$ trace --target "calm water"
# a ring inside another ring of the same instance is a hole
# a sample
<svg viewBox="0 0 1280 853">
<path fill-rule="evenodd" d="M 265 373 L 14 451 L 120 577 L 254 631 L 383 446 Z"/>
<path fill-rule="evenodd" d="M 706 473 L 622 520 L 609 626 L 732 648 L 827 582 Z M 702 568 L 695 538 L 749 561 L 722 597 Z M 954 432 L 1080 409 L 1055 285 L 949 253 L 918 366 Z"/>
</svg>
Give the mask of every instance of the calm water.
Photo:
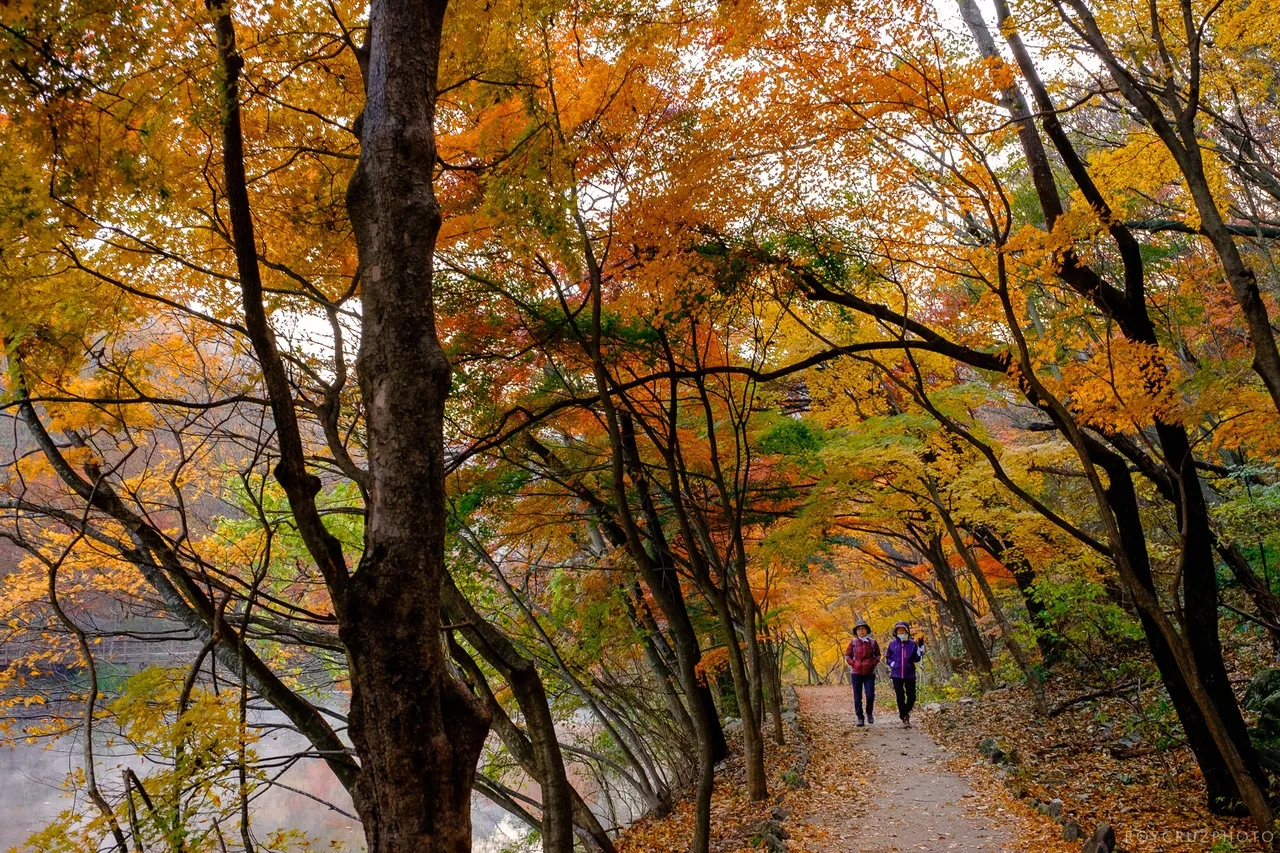
<svg viewBox="0 0 1280 853">
<path fill-rule="evenodd" d="M 67 737 L 51 748 L 23 743 L 11 748 L 0 748 L 0 852 L 23 844 L 28 837 L 68 807 L 71 802 L 60 786 L 67 774 L 79 766 L 80 744 Z M 274 788 L 253 802 L 255 835 L 262 837 L 272 829 L 301 829 L 323 842 L 319 848 L 332 841 L 342 842 L 350 853 L 363 850 L 363 838 L 358 822 L 308 797 L 280 788 Z M 477 853 L 498 853 L 524 836 L 523 825 L 478 795 L 472 807 L 474 848 Z M 351 814 L 354 810 L 344 789 L 320 761 L 303 759 L 282 776 L 280 782 L 319 798 Z M 254 746 L 261 756 L 286 755 L 305 749 L 304 739 L 292 732 L 280 732 L 264 738 Z M 140 759 L 132 755 L 128 758 L 101 757 L 97 765 L 100 782 L 113 788 L 124 766 L 131 766 L 142 776 L 145 768 Z"/>
</svg>

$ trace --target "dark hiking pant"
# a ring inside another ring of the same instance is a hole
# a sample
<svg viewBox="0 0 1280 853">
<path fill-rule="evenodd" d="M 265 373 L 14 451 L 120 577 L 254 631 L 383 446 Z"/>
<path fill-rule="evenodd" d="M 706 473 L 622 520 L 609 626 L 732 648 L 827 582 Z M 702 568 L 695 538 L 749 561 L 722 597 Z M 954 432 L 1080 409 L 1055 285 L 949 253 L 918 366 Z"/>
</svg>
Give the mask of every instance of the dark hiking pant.
<svg viewBox="0 0 1280 853">
<path fill-rule="evenodd" d="M 875 686 L 876 677 L 874 672 L 864 675 L 852 673 L 852 681 L 856 715 L 859 720 L 864 720 L 864 709 L 863 700 L 865 692 L 866 715 L 874 718 Z"/>
<path fill-rule="evenodd" d="M 892 678 L 900 718 L 906 719 L 914 707 L 916 700 L 916 679 Z"/>
</svg>

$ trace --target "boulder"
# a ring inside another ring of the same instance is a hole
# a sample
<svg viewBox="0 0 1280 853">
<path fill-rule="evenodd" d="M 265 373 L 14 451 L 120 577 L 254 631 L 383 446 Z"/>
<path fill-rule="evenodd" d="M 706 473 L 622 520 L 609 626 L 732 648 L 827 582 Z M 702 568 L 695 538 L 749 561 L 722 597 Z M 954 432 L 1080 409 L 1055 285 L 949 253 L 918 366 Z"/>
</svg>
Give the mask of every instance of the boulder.
<svg viewBox="0 0 1280 853">
<path fill-rule="evenodd" d="M 1262 701 L 1257 707 L 1258 718 L 1256 724 L 1251 728 L 1264 740 L 1275 740 L 1280 739 L 1280 693 L 1276 693 Z"/>
<path fill-rule="evenodd" d="M 1252 679 L 1245 692 L 1242 705 L 1245 709 L 1256 712 L 1261 712 L 1268 699 L 1280 692 L 1280 669 L 1269 669 L 1261 672 Z"/>
<path fill-rule="evenodd" d="M 770 819 L 763 822 L 756 827 L 753 833 L 758 846 L 770 853 L 784 853 L 786 849 L 786 839 L 790 836 L 778 820 Z"/>
<path fill-rule="evenodd" d="M 991 762 L 998 765 L 1003 763 L 1008 759 L 1006 754 L 1000 747 L 995 747 L 988 756 Z"/>
<path fill-rule="evenodd" d="M 1258 674 L 1250 683 L 1241 706 L 1258 714 L 1257 722 L 1249 728 L 1249 736 L 1255 747 L 1261 764 L 1269 772 L 1280 773 L 1280 669 L 1269 669 Z"/>
<path fill-rule="evenodd" d="M 1079 823 L 1072 821 L 1067 821 L 1063 827 L 1063 840 L 1069 842 L 1074 842 L 1080 840 L 1082 833 L 1082 829 Z"/>
<path fill-rule="evenodd" d="M 1062 800 L 1058 798 L 1054 798 L 1047 803 L 1045 811 L 1046 815 L 1056 820 L 1061 819 L 1063 812 L 1063 804 Z"/>
<path fill-rule="evenodd" d="M 941 703 L 933 702 L 925 705 L 924 710 L 931 712 L 936 712 L 941 711 L 943 707 Z"/>
<path fill-rule="evenodd" d="M 1280 738 L 1269 735 L 1256 728 L 1250 728 L 1249 735 L 1260 762 L 1264 769 L 1276 775 L 1280 775 Z"/>
<path fill-rule="evenodd" d="M 1027 797 L 1028 793 L 1025 781 L 1019 777 L 1014 775 L 1009 775 L 1003 780 L 1009 791 L 1010 795 L 1016 799 L 1023 799 Z"/>
<path fill-rule="evenodd" d="M 1108 823 L 1101 823 L 1091 836 L 1085 840 L 1081 853 L 1116 853 L 1116 837 L 1113 829 Z"/>
</svg>

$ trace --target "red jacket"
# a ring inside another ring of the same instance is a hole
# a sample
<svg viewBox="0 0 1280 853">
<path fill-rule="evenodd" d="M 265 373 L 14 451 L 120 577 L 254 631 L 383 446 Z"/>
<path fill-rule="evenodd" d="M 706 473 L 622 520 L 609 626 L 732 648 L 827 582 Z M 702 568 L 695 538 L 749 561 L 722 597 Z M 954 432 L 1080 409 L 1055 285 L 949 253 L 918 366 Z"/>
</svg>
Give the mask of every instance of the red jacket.
<svg viewBox="0 0 1280 853">
<path fill-rule="evenodd" d="M 870 637 L 865 640 L 855 639 L 851 640 L 846 650 L 845 658 L 854 673 L 860 675 L 867 675 L 872 674 L 881 657 L 881 652 L 877 641 Z"/>
</svg>

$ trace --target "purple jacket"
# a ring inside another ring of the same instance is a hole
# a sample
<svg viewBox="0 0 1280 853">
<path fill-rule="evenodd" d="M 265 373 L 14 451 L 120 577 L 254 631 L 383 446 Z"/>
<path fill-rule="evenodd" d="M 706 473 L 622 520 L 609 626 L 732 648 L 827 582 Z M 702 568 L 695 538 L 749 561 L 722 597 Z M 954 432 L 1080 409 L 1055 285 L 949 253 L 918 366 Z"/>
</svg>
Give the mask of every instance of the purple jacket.
<svg viewBox="0 0 1280 853">
<path fill-rule="evenodd" d="M 916 663 L 922 659 L 924 649 L 914 640 L 901 641 L 896 637 L 889 642 L 886 658 L 890 668 L 890 677 L 911 680 L 916 679 Z"/>
</svg>

